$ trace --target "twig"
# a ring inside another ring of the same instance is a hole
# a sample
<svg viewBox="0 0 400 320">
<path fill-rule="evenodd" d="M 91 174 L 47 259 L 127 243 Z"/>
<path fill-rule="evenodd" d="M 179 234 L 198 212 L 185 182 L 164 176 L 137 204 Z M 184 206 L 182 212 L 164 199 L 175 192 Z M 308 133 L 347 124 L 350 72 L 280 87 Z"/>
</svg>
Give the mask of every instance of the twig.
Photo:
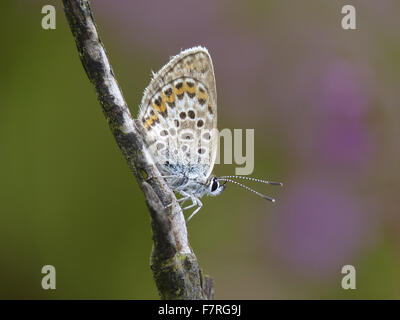
<svg viewBox="0 0 400 320">
<path fill-rule="evenodd" d="M 80 59 L 89 79 L 94 86 L 104 114 L 111 130 L 130 168 L 134 174 L 145 196 L 147 205 L 151 214 L 153 237 L 153 248 L 151 258 L 151 267 L 158 290 L 162 299 L 213 299 L 213 283 L 211 278 L 204 276 L 199 268 L 196 258 L 189 244 L 184 216 L 174 194 L 163 179 L 159 178 L 159 173 L 146 147 L 128 108 L 119 86 L 116 80 L 104 47 L 98 35 L 89 0 L 63 0 L 65 14 L 76 42 Z M 173 205 L 169 209 L 165 208 L 172 200 Z"/>
</svg>

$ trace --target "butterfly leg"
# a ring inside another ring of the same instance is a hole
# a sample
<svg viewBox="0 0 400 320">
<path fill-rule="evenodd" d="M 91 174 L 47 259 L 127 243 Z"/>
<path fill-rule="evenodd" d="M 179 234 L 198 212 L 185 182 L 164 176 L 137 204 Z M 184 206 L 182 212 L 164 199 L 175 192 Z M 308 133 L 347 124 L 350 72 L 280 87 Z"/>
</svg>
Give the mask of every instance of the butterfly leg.
<svg viewBox="0 0 400 320">
<path fill-rule="evenodd" d="M 183 205 L 188 199 L 189 201 L 190 196 L 186 196 L 177 200 L 179 202 L 183 202 L 181 204 Z"/>
<path fill-rule="evenodd" d="M 197 205 L 198 205 L 198 209 L 197 207 L 189 217 L 187 220 L 188 221 L 200 210 L 203 205 L 201 201 L 196 197 L 192 195 L 186 193 L 182 193 L 184 196 L 185 197 L 178 200 L 185 199 L 186 201 L 189 197 L 192 201 L 192 204 L 182 209 L 184 210 L 189 209 Z"/>
<path fill-rule="evenodd" d="M 183 210 L 189 209 L 197 205 L 198 204 L 197 202 L 197 198 L 193 196 L 191 196 L 192 204 L 182 209 L 185 209 Z"/>
<path fill-rule="evenodd" d="M 201 201 L 197 198 L 195 198 L 196 202 L 197 202 L 198 208 L 195 210 L 193 212 L 189 217 L 187 220 L 188 221 L 201 209 L 203 205 Z"/>
<path fill-rule="evenodd" d="M 187 201 L 190 197 L 191 196 L 185 196 L 179 199 L 177 199 L 178 204 L 180 202 L 182 202 L 182 204 Z M 172 206 L 173 202 L 172 202 L 165 207 L 167 208 Z"/>
</svg>

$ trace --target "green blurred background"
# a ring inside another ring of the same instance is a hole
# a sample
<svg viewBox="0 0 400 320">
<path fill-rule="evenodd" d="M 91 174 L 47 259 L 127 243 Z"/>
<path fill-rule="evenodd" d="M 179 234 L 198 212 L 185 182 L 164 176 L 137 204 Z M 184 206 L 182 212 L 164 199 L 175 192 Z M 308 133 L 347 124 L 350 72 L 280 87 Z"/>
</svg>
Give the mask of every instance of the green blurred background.
<svg viewBox="0 0 400 320">
<path fill-rule="evenodd" d="M 341 27 L 341 7 L 349 1 L 212 1 L 160 0 L 156 1 L 96 0 L 91 2 L 100 33 L 131 111 L 135 115 L 152 70 L 156 71 L 182 49 L 198 45 L 207 47 L 213 59 L 217 83 L 220 128 L 255 128 L 255 176 L 285 182 L 284 188 L 257 186 L 258 190 L 277 198 L 277 203 L 271 204 L 232 185 L 219 197 L 204 200 L 204 207 L 188 226 L 190 241 L 203 270 L 214 278 L 216 299 L 309 299 L 400 298 L 400 225 L 398 199 L 400 184 L 399 76 L 400 72 L 400 3 L 396 1 L 350 1 L 357 8 L 357 30 L 344 31 Z M 59 1 L 7 0 L 0 3 L 1 18 L 0 193 L 0 299 L 157 299 L 158 295 L 149 266 L 152 242 L 149 216 L 142 195 L 109 130 L 93 89 L 84 72 Z M 44 4 L 55 4 L 57 11 L 57 30 L 43 30 L 41 9 Z M 47 264 L 56 266 L 57 290 L 41 289 L 41 267 Z M 357 272 L 357 290 L 343 290 L 341 268 L 347 264 L 355 265 Z M 234 166 L 218 165 L 217 174 L 234 174 Z"/>
</svg>

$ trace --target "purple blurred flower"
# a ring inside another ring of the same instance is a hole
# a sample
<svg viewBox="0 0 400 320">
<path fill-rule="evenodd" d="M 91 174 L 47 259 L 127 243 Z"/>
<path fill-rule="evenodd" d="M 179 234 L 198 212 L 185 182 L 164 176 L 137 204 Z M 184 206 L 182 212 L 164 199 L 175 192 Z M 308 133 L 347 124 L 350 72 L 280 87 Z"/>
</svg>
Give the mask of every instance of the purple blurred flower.
<svg viewBox="0 0 400 320">
<path fill-rule="evenodd" d="M 288 264 L 296 273 L 311 274 L 318 277 L 331 273 L 340 274 L 341 267 L 346 264 L 354 264 L 357 260 L 357 251 L 360 247 L 369 226 L 369 222 L 356 201 L 345 192 L 338 187 L 328 184 L 324 181 L 316 180 L 304 183 L 291 183 L 292 186 L 286 198 L 280 200 L 283 204 L 282 210 L 270 224 L 270 229 L 268 233 L 268 242 L 280 258 Z"/>
<path fill-rule="evenodd" d="M 353 65 L 347 63 L 343 61 L 338 61 L 330 64 L 322 78 L 322 82 L 321 95 L 319 103 L 327 116 L 339 119 L 345 118 L 360 119 L 365 115 L 368 107 L 368 94 L 362 87 L 362 82 Z"/>
<path fill-rule="evenodd" d="M 317 155 L 322 162 L 328 165 L 352 167 L 350 168 L 361 167 L 367 164 L 373 154 L 374 145 L 365 123 L 369 105 L 369 94 L 363 89 L 362 82 L 359 75 L 352 65 L 342 62 L 335 62 L 329 66 L 325 74 L 322 78 L 321 91 L 321 95 L 315 103 L 318 122 L 314 145 Z"/>
</svg>

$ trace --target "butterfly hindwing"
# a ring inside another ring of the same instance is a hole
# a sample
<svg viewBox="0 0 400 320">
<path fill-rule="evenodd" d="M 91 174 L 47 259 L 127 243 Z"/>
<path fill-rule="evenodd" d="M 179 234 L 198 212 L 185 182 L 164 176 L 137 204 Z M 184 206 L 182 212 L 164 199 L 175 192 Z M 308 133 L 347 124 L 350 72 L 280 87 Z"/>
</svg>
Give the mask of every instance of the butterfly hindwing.
<svg viewBox="0 0 400 320">
<path fill-rule="evenodd" d="M 213 168 L 215 161 L 217 149 L 217 114 L 215 81 L 213 68 L 210 56 L 205 48 L 197 47 L 183 51 L 175 57 L 154 76 L 144 94 L 138 117 L 138 122 L 141 126 L 147 143 L 162 172 L 169 172 L 161 169 L 167 164 L 175 163 L 190 168 L 195 166 L 198 170 L 199 178 L 207 179 Z"/>
</svg>

